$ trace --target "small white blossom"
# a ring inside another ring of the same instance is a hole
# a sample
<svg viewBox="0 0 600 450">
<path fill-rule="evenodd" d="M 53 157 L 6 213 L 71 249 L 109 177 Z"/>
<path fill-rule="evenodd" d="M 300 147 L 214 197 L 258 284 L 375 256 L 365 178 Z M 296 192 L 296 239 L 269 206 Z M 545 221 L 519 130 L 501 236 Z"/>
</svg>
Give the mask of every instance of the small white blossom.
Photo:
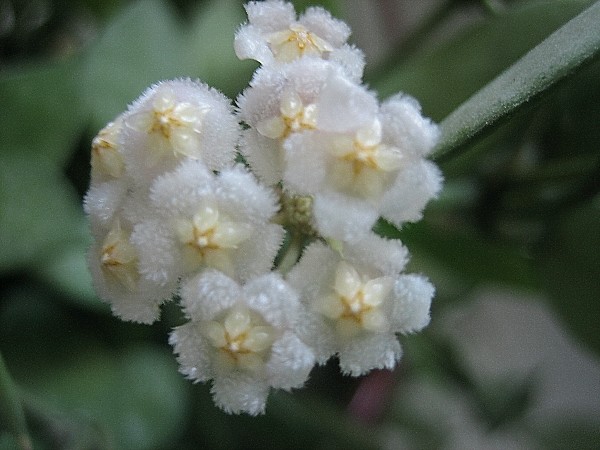
<svg viewBox="0 0 600 450">
<path fill-rule="evenodd" d="M 250 82 L 250 86 L 237 99 L 240 119 L 250 127 L 243 132 L 240 150 L 246 158 L 255 173 L 265 182 L 272 185 L 278 183 L 282 178 L 285 160 L 282 147 L 284 140 L 295 133 L 316 128 L 316 123 L 318 112 L 315 102 L 331 70 L 340 70 L 339 67 L 325 61 L 309 59 L 302 59 L 280 68 L 267 67 L 259 68 Z"/>
<path fill-rule="evenodd" d="M 242 286 L 218 271 L 209 270 L 186 282 L 181 291 L 183 309 L 190 321 L 172 332 L 170 340 L 178 357 L 181 372 L 195 381 L 212 381 L 212 391 L 216 404 L 227 412 L 239 413 L 244 412 L 254 415 L 263 413 L 270 388 L 289 390 L 303 385 L 315 361 L 313 351 L 295 334 L 295 328 L 302 306 L 298 300 L 297 295 L 279 275 L 273 273 L 254 278 Z"/>
<path fill-rule="evenodd" d="M 265 65 L 280 65 L 305 57 L 331 59 L 342 65 L 350 76 L 357 80 L 361 77 L 364 66 L 364 58 L 361 51 L 346 44 L 351 29 L 343 22 L 333 18 L 329 12 L 319 7 L 310 7 L 297 20 L 293 4 L 276 0 L 269 0 L 261 2 L 251 2 L 245 5 L 249 22 L 241 27 L 236 34 L 234 44 L 237 56 L 241 59 L 254 59 Z"/>
<path fill-rule="evenodd" d="M 225 170 L 216 176 L 199 161 L 189 160 L 184 162 L 174 171 L 158 178 L 151 188 L 150 196 L 151 206 L 146 219 L 141 221 L 134 226 L 132 241 L 139 254 L 141 272 L 148 278 L 160 283 L 209 267 L 213 267 L 243 280 L 269 270 L 283 237 L 283 229 L 278 225 L 267 223 L 277 210 L 274 193 L 256 182 L 252 175 L 240 166 Z"/>
<path fill-rule="evenodd" d="M 125 171 L 125 164 L 120 144 L 123 125 L 123 113 L 113 121 L 108 123 L 93 139 L 91 149 L 91 179 L 90 188 L 84 198 L 84 209 L 94 230 L 99 229 L 100 235 L 112 223 L 115 216 L 119 213 L 130 186 L 130 180 Z"/>
<path fill-rule="evenodd" d="M 110 303 L 113 313 L 125 320 L 149 324 L 158 319 L 160 312 L 159 308 L 160 304 L 171 298 L 176 289 L 176 280 L 160 285 L 144 278 L 140 275 L 138 267 L 138 253 L 130 241 L 130 226 L 117 217 L 108 231 L 102 236 L 98 236 L 88 253 L 88 261 L 95 289 L 102 300 Z"/>
<path fill-rule="evenodd" d="M 123 120 L 125 125 L 122 135 L 123 142 L 121 146 L 127 168 L 131 176 L 139 183 L 148 185 L 155 176 L 173 169 L 183 158 L 200 159 L 212 170 L 220 170 L 233 162 L 239 130 L 229 100 L 219 92 L 202 83 L 186 79 L 181 79 L 159 83 L 146 90 L 139 99 L 132 104 Z"/>
<path fill-rule="evenodd" d="M 338 354 L 341 370 L 354 376 L 363 374 L 374 368 L 393 368 L 401 355 L 401 347 L 394 333 L 408 333 L 422 329 L 429 322 L 429 309 L 434 290 L 430 283 L 421 276 L 399 274 L 406 262 L 406 251 L 399 242 L 386 240 L 371 235 L 354 244 L 345 243 L 341 254 L 320 243 L 313 244 L 306 249 L 301 260 L 288 275 L 289 283 L 299 291 L 303 302 L 320 318 L 317 325 L 312 326 L 320 331 L 313 332 L 311 344 L 315 347 L 319 361 L 325 360 L 332 354 Z"/>
<path fill-rule="evenodd" d="M 285 158 L 284 183 L 296 192 L 315 196 L 315 219 L 318 229 L 326 236 L 347 240 L 362 232 L 358 227 L 366 223 L 362 233 L 369 231 L 377 217 L 382 216 L 399 226 L 405 221 L 418 220 L 426 203 L 440 191 L 442 178 L 436 166 L 422 159 L 433 148 L 439 133 L 437 127 L 421 115 L 418 104 L 409 97 L 397 96 L 386 102 L 380 109 L 374 96 L 363 87 L 352 82 L 339 73 L 331 71 L 324 86 L 315 102 L 318 115 L 315 129 L 292 135 L 284 142 Z M 349 227 L 339 226 L 346 222 Z"/>
</svg>

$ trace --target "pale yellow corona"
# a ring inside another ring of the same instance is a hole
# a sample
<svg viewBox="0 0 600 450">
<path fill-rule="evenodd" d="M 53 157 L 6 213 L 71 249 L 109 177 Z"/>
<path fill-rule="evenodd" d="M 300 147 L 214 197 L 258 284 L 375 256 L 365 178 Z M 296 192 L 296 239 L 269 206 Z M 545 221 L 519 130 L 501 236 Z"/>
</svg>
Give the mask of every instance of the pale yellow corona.
<svg viewBox="0 0 600 450">
<path fill-rule="evenodd" d="M 380 196 L 386 186 L 392 173 L 400 169 L 403 164 L 403 157 L 400 149 L 382 144 L 381 123 L 375 120 L 371 125 L 358 130 L 354 136 L 340 136 L 335 139 L 331 148 L 331 153 L 335 159 L 331 172 L 332 182 L 340 190 L 359 196 L 367 198 Z"/>
<path fill-rule="evenodd" d="M 343 260 L 337 267 L 333 287 L 333 292 L 323 298 L 316 306 L 321 314 L 335 321 L 338 332 L 343 336 L 352 336 L 363 330 L 375 332 L 383 332 L 388 330 L 388 322 L 380 307 L 382 306 L 391 291 L 393 282 L 391 277 L 382 277 L 371 279 L 360 275 L 354 267 Z"/>
<path fill-rule="evenodd" d="M 237 368 L 254 372 L 261 370 L 264 366 L 264 358 L 277 336 L 274 328 L 266 324 L 258 314 L 242 307 L 237 307 L 230 309 L 221 321 L 209 321 L 204 324 L 204 333 L 212 346 L 218 350 L 216 363 L 222 368 L 230 369 Z"/>
<path fill-rule="evenodd" d="M 118 137 L 121 127 L 120 121 L 115 121 L 108 124 L 104 127 L 92 141 L 91 161 L 92 173 L 93 177 L 103 176 L 105 177 L 120 178 L 124 171 L 124 161 L 118 149 Z"/>
<path fill-rule="evenodd" d="M 200 142 L 204 117 L 211 108 L 206 105 L 195 105 L 191 103 L 177 101 L 171 91 L 159 92 L 153 102 L 151 110 L 136 114 L 127 120 L 128 125 L 137 131 L 147 133 L 149 137 L 149 149 L 152 153 L 148 157 L 148 165 L 154 165 L 163 157 L 169 154 L 188 157 L 195 159 L 201 159 L 202 148 Z"/>
<path fill-rule="evenodd" d="M 306 55 L 314 55 L 320 57 L 325 53 L 334 50 L 333 46 L 314 33 L 310 32 L 307 28 L 299 24 L 293 24 L 286 30 L 273 33 L 267 37 L 267 41 L 276 60 L 283 62 L 289 62 Z"/>
<path fill-rule="evenodd" d="M 262 121 L 257 124 L 257 129 L 260 134 L 271 139 L 286 139 L 290 134 L 304 130 L 308 130 L 316 128 L 316 119 L 317 109 L 315 104 L 304 105 L 300 96 L 293 90 L 283 92 L 280 102 L 280 115 Z"/>
<path fill-rule="evenodd" d="M 101 267 L 106 276 L 114 279 L 127 289 L 133 291 L 136 287 L 139 276 L 137 264 L 137 254 L 134 247 L 129 241 L 129 234 L 122 229 L 119 221 L 117 220 L 112 227 L 103 241 L 100 253 L 100 257 Z"/>
<path fill-rule="evenodd" d="M 229 274 L 233 272 L 230 251 L 235 249 L 248 238 L 252 231 L 251 225 L 245 223 L 233 222 L 221 215 L 216 207 L 206 205 L 201 209 L 190 219 L 181 219 L 176 222 L 176 230 L 180 243 L 184 245 L 184 262 L 189 270 L 193 270 L 203 265 L 221 270 Z"/>
</svg>

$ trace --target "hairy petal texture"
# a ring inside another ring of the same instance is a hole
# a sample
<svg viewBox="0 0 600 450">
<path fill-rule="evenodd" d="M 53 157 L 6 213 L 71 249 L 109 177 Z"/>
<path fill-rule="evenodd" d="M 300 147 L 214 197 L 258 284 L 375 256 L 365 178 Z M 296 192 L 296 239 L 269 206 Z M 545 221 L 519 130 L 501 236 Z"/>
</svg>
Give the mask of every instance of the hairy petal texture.
<svg viewBox="0 0 600 450">
<path fill-rule="evenodd" d="M 241 26 L 236 33 L 234 43 L 235 52 L 240 59 L 253 59 L 265 66 L 281 66 L 302 58 L 318 58 L 335 60 L 347 70 L 348 75 L 360 80 L 364 67 L 364 58 L 362 52 L 346 43 L 351 29 L 343 22 L 332 17 L 329 12 L 320 7 L 310 7 L 298 19 L 291 3 L 273 0 L 259 2 L 250 2 L 245 6 L 248 17 L 248 23 Z"/>
<path fill-rule="evenodd" d="M 321 243 L 313 243 L 305 250 L 301 260 L 288 274 L 287 280 L 299 293 L 311 316 L 304 324 L 309 344 L 315 349 L 318 363 L 322 363 L 335 353 L 339 358 L 342 371 L 354 376 L 361 375 L 375 368 L 393 368 L 401 355 L 401 348 L 395 333 L 406 333 L 421 330 L 429 322 L 429 310 L 434 291 L 427 279 L 419 275 L 404 275 L 400 273 L 406 264 L 407 252 L 400 242 L 386 240 L 372 234 L 357 242 L 341 242 L 336 245 L 337 251 Z"/>
<path fill-rule="evenodd" d="M 221 93 L 201 82 L 188 79 L 178 79 L 158 83 L 147 89 L 129 108 L 123 119 L 120 147 L 125 161 L 126 171 L 139 185 L 148 186 L 156 176 L 174 169 L 181 160 L 188 158 L 203 161 L 210 170 L 220 170 L 232 163 L 235 156 L 235 147 L 239 139 L 239 129 L 230 101 Z"/>
<path fill-rule="evenodd" d="M 173 331 L 170 340 L 178 357 L 181 372 L 196 381 L 212 380 L 212 392 L 216 404 L 227 412 L 255 415 L 263 413 L 270 388 L 289 390 L 303 385 L 315 363 L 314 352 L 297 333 L 298 321 L 306 316 L 297 294 L 281 276 L 271 273 L 254 278 L 242 285 L 218 271 L 208 270 L 187 281 L 181 289 L 182 306 L 186 315 L 191 321 Z"/>
</svg>

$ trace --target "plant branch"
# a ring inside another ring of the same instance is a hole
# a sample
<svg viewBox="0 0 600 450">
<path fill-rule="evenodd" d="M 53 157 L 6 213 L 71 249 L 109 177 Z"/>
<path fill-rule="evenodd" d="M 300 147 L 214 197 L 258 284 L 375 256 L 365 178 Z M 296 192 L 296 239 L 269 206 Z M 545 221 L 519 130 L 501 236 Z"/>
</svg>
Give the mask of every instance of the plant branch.
<svg viewBox="0 0 600 450">
<path fill-rule="evenodd" d="M 476 93 L 442 121 L 441 125 L 442 135 L 434 154 L 436 161 L 447 159 L 514 114 L 531 101 L 545 93 L 559 81 L 565 78 L 590 61 L 600 52 L 600 2 L 596 2 L 552 34 L 481 90 Z"/>
</svg>

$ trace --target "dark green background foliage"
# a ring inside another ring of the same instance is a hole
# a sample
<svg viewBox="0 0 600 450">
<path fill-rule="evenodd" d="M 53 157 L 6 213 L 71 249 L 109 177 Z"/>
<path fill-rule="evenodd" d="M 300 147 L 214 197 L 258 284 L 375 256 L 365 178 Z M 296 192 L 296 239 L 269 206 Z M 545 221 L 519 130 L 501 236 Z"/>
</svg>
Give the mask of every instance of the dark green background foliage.
<svg viewBox="0 0 600 450">
<path fill-rule="evenodd" d="M 559 423 L 533 429 L 525 419 L 539 386 L 535 372 L 491 385 L 480 382 L 468 368 L 461 346 L 444 338 L 436 321 L 472 300 L 476 289 L 491 287 L 544 299 L 551 305 L 559 323 L 597 365 L 600 342 L 600 62 L 597 56 L 600 24 L 572 35 L 592 43 L 596 57 L 572 59 L 572 67 L 562 73 L 542 70 L 534 84 L 545 87 L 530 97 L 515 87 L 514 94 L 527 100 L 518 108 L 499 112 L 494 127 L 477 115 L 482 131 L 468 136 L 447 116 L 553 32 L 595 2 L 579 0 L 533 1 L 440 1 L 397 42 L 385 42 L 386 56 L 366 69 L 365 81 L 384 98 L 400 90 L 419 98 L 425 114 L 442 123 L 445 137 L 453 133 L 463 139 L 457 144 L 443 141 L 437 159 L 447 180 L 443 195 L 426 209 L 424 221 L 398 230 L 381 221 L 376 229 L 381 235 L 402 239 L 411 251 L 410 271 L 426 273 L 438 288 L 429 329 L 417 336 L 401 338 L 406 352 L 397 371 L 360 380 L 340 376 L 335 361 L 314 371 L 306 388 L 293 394 L 273 393 L 264 416 L 256 418 L 227 416 L 213 406 L 208 386 L 191 384 L 180 376 L 166 337 L 182 319 L 175 305 L 164 306 L 162 321 L 150 327 L 120 322 L 94 295 L 84 259 L 90 240 L 81 204 L 89 179 L 89 146 L 95 133 L 154 81 L 181 76 L 198 77 L 234 98 L 247 84 L 256 63 L 237 60 L 233 51 L 233 33 L 245 19 L 241 1 L 73 0 L 63 2 L 0 0 L 0 448 L 17 448 L 18 436 L 29 433 L 35 449 L 247 448 L 248 443 L 266 448 L 381 448 L 383 444 L 435 449 L 449 440 L 437 421 L 403 407 L 407 382 L 424 379 L 467 400 L 485 433 L 520 426 L 533 446 L 591 448 L 598 443 L 598 417 L 565 417 Z M 378 415 L 369 421 L 348 404 L 372 380 L 374 397 L 383 394 Z M 333 0 L 321 2 L 296 1 L 297 11 L 315 2 L 350 20 L 345 2 Z M 508 84 L 471 103 L 472 107 L 494 108 L 493 100 L 514 89 Z M 540 61 L 524 61 L 513 84 L 517 86 L 540 68 Z M 571 56 L 568 39 L 552 51 Z M 452 20 L 460 10 L 472 19 L 463 22 Z M 386 2 L 370 2 L 374 9 Z M 419 2 L 404 2 L 417 9 Z"/>
</svg>

